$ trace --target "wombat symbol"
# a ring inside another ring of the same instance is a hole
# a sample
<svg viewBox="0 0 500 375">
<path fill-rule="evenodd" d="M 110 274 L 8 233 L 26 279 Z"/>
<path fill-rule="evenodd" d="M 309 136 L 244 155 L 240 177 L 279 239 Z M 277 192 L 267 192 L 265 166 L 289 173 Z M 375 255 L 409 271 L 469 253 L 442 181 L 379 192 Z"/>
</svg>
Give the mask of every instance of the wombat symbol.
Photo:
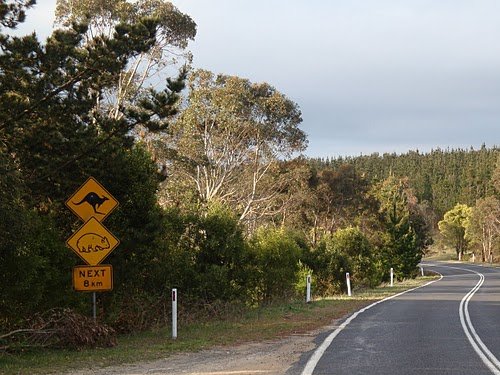
<svg viewBox="0 0 500 375">
<path fill-rule="evenodd" d="M 80 252 L 84 253 L 95 252 L 111 248 L 107 237 L 103 237 L 97 234 L 93 233 L 86 233 L 77 240 L 77 247 Z"/>
</svg>

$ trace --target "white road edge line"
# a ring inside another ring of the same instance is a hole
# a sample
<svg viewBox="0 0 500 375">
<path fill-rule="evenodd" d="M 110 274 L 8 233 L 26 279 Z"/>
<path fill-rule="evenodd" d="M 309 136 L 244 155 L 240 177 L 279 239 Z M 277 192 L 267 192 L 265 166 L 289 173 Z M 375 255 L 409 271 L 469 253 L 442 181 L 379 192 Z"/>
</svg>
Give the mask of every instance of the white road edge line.
<svg viewBox="0 0 500 375">
<path fill-rule="evenodd" d="M 476 285 L 461 301 L 459 308 L 459 314 L 462 327 L 467 337 L 473 348 L 486 366 L 488 367 L 493 374 L 500 375 L 500 363 L 496 357 L 491 352 L 479 337 L 474 328 L 471 321 L 468 309 L 468 305 L 470 300 L 483 284 L 485 279 L 484 275 L 475 271 L 466 269 L 476 274 L 481 278 Z"/>
<path fill-rule="evenodd" d="M 485 279 L 484 275 L 471 269 L 465 268 L 441 265 L 435 265 L 438 267 L 456 269 L 473 273 L 479 276 L 480 278 L 478 282 L 463 298 L 459 306 L 459 315 L 461 324 L 465 334 L 471 345 L 485 365 L 489 368 L 492 373 L 496 375 L 500 375 L 500 363 L 494 355 L 483 342 L 477 334 L 470 318 L 468 307 L 469 302 L 477 291 L 483 284 Z"/>
<path fill-rule="evenodd" d="M 314 370 L 321 358 L 332 342 L 335 337 L 353 320 L 360 314 L 365 311 L 379 304 L 397 297 L 409 292 L 425 287 L 435 282 L 439 281 L 444 277 L 441 274 L 439 279 L 431 281 L 425 284 L 405 291 L 376 302 L 366 307 L 359 310 L 352 315 L 347 319 L 335 330 L 331 333 L 315 351 L 306 364 L 303 371 L 302 371 L 301 375 L 312 375 Z"/>
</svg>

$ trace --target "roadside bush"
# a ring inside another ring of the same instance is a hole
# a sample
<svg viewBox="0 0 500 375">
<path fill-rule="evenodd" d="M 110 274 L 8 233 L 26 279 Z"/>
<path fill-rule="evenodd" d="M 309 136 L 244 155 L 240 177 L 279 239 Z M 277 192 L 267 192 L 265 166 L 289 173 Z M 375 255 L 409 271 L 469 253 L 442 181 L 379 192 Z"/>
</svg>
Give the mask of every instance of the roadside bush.
<svg viewBox="0 0 500 375">
<path fill-rule="evenodd" d="M 82 315 L 70 309 L 55 308 L 43 313 L 36 314 L 30 319 L 26 321 L 26 325 L 24 329 L 19 329 L 6 334 L 0 335 L 0 348 L 8 352 L 15 352 L 28 349 L 43 348 L 60 348 L 76 350 L 80 350 L 85 348 L 106 347 L 111 347 L 116 345 L 116 332 L 110 327 L 96 322 L 91 318 Z"/>
<path fill-rule="evenodd" d="M 203 301 L 209 302 L 219 300 L 227 301 L 244 300 L 248 299 L 248 292 L 251 287 L 248 285 L 250 281 L 247 266 L 249 259 L 248 247 L 245 241 L 242 228 L 239 223 L 237 217 L 228 208 L 218 204 L 212 204 L 205 215 L 201 217 L 197 231 L 197 240 L 195 256 L 195 269 L 198 276 L 196 294 Z"/>
<path fill-rule="evenodd" d="M 304 257 L 304 261 L 313 271 L 315 275 L 315 284 L 316 292 L 320 295 L 330 295 L 340 293 L 345 293 L 347 290 L 346 279 L 346 272 L 350 272 L 352 286 L 368 286 L 372 287 L 378 285 L 381 281 L 381 274 L 373 248 L 368 239 L 359 228 L 348 227 L 350 228 L 340 229 L 332 235 L 324 237 L 321 242 Z"/>
<path fill-rule="evenodd" d="M 305 298 L 306 294 L 307 286 L 307 278 L 309 274 L 311 277 L 311 282 L 313 287 L 316 283 L 313 271 L 305 264 L 301 261 L 299 261 L 297 274 L 296 278 L 297 280 L 295 284 L 295 293 L 298 298 L 301 299 Z"/>
<path fill-rule="evenodd" d="M 250 241 L 250 245 L 251 251 L 255 260 L 256 273 L 257 277 L 256 283 L 257 287 L 255 291 L 254 301 L 267 303 L 277 299 L 290 298 L 295 292 L 295 286 L 297 282 L 297 276 L 299 269 L 299 263 L 302 253 L 301 249 L 289 233 L 281 229 L 260 229 Z"/>
<path fill-rule="evenodd" d="M 117 293 L 113 293 L 108 303 L 108 307 L 105 320 L 110 325 L 119 333 L 126 333 L 144 331 L 152 328 L 166 326 L 171 322 L 171 296 L 170 291 L 165 290 L 162 295 L 160 290 L 155 293 L 138 290 L 129 290 L 127 291 L 121 291 Z"/>
<path fill-rule="evenodd" d="M 35 212 L 24 209 L 21 205 L 8 207 L 0 203 L 0 231 L 2 235 L 0 241 L 0 332 L 23 324 L 23 320 L 37 312 L 46 310 L 59 306 L 78 308 L 83 298 L 72 291 L 71 281 L 71 268 L 76 261 L 70 250 L 66 248 L 52 220 L 40 216 Z"/>
<path fill-rule="evenodd" d="M 311 267 L 315 275 L 315 290 L 318 295 L 325 296 L 341 293 L 346 291 L 347 289 L 345 278 L 345 274 L 349 269 L 348 259 L 342 254 L 327 248 L 327 240 L 323 239 L 311 252 L 307 258 L 308 265 Z"/>
<path fill-rule="evenodd" d="M 375 266 L 375 258 L 373 252 L 373 248 L 369 241 L 359 228 L 350 227 L 337 230 L 326 242 L 326 251 L 332 254 L 340 254 L 346 258 L 347 266 L 347 270 L 350 274 L 353 285 L 374 287 L 380 283 L 381 279 Z"/>
</svg>

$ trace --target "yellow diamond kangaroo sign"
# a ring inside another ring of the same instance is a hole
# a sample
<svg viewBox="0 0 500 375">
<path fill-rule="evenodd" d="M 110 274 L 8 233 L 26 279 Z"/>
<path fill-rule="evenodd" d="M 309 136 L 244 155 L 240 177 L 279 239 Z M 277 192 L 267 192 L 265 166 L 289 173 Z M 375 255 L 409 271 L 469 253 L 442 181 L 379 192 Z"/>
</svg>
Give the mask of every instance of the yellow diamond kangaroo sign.
<svg viewBox="0 0 500 375">
<path fill-rule="evenodd" d="M 119 240 L 96 219 L 92 217 L 69 238 L 66 243 L 70 248 L 88 264 L 93 266 L 97 265 L 109 255 L 119 244 Z"/>
<path fill-rule="evenodd" d="M 81 219 L 85 222 L 92 217 L 101 222 L 110 214 L 112 210 L 118 206 L 118 201 L 98 182 L 93 177 L 89 177 L 85 183 L 65 202 L 66 206 Z"/>
</svg>

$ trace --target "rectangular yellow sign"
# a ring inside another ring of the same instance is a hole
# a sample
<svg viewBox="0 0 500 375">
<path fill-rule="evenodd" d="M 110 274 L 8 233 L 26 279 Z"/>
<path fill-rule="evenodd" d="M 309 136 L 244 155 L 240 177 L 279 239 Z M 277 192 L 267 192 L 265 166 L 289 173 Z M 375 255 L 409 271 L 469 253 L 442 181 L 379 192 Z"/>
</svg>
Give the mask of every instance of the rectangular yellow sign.
<svg viewBox="0 0 500 375">
<path fill-rule="evenodd" d="M 73 287 L 75 291 L 88 291 L 92 292 L 99 291 L 111 291 L 113 288 L 113 284 L 112 265 L 100 265 L 98 266 L 77 266 L 73 268 Z"/>
</svg>

